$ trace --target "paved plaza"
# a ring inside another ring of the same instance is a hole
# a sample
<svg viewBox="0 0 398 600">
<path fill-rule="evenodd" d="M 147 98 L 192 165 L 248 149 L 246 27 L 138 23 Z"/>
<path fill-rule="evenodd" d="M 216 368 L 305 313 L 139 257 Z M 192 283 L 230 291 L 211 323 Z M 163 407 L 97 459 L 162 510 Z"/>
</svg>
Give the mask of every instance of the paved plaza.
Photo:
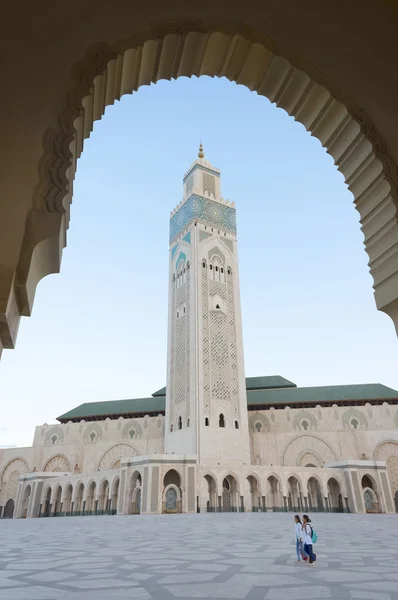
<svg viewBox="0 0 398 600">
<path fill-rule="evenodd" d="M 398 515 L 362 515 L 324 514 L 313 515 L 313 524 L 320 538 L 316 546 L 318 561 L 314 567 L 295 563 L 293 515 L 289 513 L 230 514 L 232 513 L 196 515 L 116 516 L 60 518 L 0 521 L 0 598 L 6 600 L 135 600 L 211 599 L 282 600 L 337 598 L 341 599 L 398 600 Z"/>
</svg>

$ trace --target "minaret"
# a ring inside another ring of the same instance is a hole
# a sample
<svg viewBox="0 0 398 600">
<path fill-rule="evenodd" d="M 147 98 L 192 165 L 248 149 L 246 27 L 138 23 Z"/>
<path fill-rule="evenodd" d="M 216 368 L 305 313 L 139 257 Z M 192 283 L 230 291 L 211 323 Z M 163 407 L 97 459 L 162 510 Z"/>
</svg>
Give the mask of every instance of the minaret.
<svg viewBox="0 0 398 600">
<path fill-rule="evenodd" d="M 170 256 L 167 378 L 165 452 L 183 455 L 196 455 L 198 464 L 230 464 L 236 466 L 250 463 L 250 453 L 242 333 L 237 249 L 235 204 L 224 200 L 220 195 L 220 171 L 206 161 L 201 143 L 197 158 L 183 178 L 183 199 L 170 216 Z"/>
</svg>

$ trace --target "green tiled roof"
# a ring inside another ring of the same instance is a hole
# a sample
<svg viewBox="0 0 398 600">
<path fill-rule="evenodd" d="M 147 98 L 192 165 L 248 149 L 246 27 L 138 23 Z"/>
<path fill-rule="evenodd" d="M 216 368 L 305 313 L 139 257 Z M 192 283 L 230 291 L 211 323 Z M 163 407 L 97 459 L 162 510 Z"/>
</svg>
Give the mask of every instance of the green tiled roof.
<svg viewBox="0 0 398 600">
<path fill-rule="evenodd" d="M 297 387 L 296 384 L 278 375 L 273 376 L 247 377 L 246 380 L 246 389 L 249 390 L 260 389 L 287 388 L 292 388 Z M 152 394 L 154 398 L 155 397 L 166 396 L 166 387 L 164 387 Z"/>
<path fill-rule="evenodd" d="M 398 391 L 381 384 L 364 384 L 335 386 L 305 387 L 301 388 L 291 387 L 268 389 L 256 389 L 257 384 L 261 380 L 273 379 L 265 377 L 263 378 L 247 378 L 247 395 L 248 409 L 253 411 L 256 407 L 286 405 L 292 406 L 306 404 L 331 404 L 341 402 L 365 402 L 369 400 L 379 400 L 398 399 Z M 133 416 L 165 413 L 165 396 L 160 394 L 160 389 L 158 395 L 147 398 L 85 403 L 58 417 L 59 421 L 65 422 L 70 420 L 91 419 L 121 416 Z M 275 379 L 279 379 L 293 386 L 291 382 L 277 375 Z"/>
<path fill-rule="evenodd" d="M 76 419 L 83 419 L 89 417 L 102 417 L 127 414 L 137 414 L 164 413 L 165 409 L 165 397 L 154 398 L 153 396 L 148 398 L 132 399 L 99 402 L 85 403 L 56 418 L 61 421 L 66 421 Z"/>
<path fill-rule="evenodd" d="M 314 404 L 331 403 L 342 401 L 358 401 L 384 399 L 398 398 L 398 392 L 388 387 L 381 384 L 355 384 L 353 385 L 344 385 L 313 387 L 308 387 L 285 389 L 262 390 L 254 391 L 248 390 L 247 394 L 248 402 L 248 407 L 259 405 L 274 405 L 285 404 L 290 405 L 306 403 Z"/>
<path fill-rule="evenodd" d="M 270 389 L 277 388 L 297 388 L 296 384 L 278 375 L 273 376 L 249 377 L 246 378 L 246 389 L 249 390 Z"/>
</svg>

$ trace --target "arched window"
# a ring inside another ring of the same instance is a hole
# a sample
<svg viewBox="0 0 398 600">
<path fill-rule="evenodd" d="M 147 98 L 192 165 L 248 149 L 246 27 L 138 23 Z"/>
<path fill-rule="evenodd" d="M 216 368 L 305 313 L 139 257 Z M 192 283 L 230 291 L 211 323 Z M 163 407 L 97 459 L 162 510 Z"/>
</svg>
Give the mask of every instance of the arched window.
<svg viewBox="0 0 398 600">
<path fill-rule="evenodd" d="M 135 434 L 136 433 L 134 429 L 133 429 L 129 431 L 129 436 L 132 440 L 134 438 Z"/>
<path fill-rule="evenodd" d="M 94 442 L 96 437 L 95 431 L 94 433 L 93 431 L 90 435 L 90 438 L 91 442 Z"/>
<path fill-rule="evenodd" d="M 173 432 L 173 424 L 171 424 L 170 428 L 170 432 Z"/>
<path fill-rule="evenodd" d="M 187 419 L 187 427 L 191 426 L 190 425 L 190 419 Z"/>
<path fill-rule="evenodd" d="M 305 431 L 309 428 L 309 424 L 308 421 L 304 420 L 302 422 L 302 426 Z"/>
<path fill-rule="evenodd" d="M 54 435 L 51 437 L 51 441 L 54 446 L 57 440 L 58 439 L 56 435 Z"/>
<path fill-rule="evenodd" d="M 237 420 L 235 420 L 235 429 L 239 429 L 239 424 Z"/>
<path fill-rule="evenodd" d="M 351 421 L 351 425 L 353 429 L 357 429 L 359 425 L 359 423 L 357 419 L 353 418 Z"/>
<path fill-rule="evenodd" d="M 257 421 L 255 424 L 255 429 L 258 431 L 256 432 L 261 432 L 262 430 L 262 426 L 261 422 Z"/>
<path fill-rule="evenodd" d="M 182 429 L 182 420 L 181 416 L 179 416 L 178 421 L 178 428 L 179 430 Z"/>
<path fill-rule="evenodd" d="M 219 416 L 219 427 L 220 427 L 224 428 L 225 426 L 225 421 L 224 416 L 225 415 L 221 414 Z"/>
<path fill-rule="evenodd" d="M 206 263 L 204 260 L 202 263 L 202 267 L 205 268 L 206 268 Z"/>
<path fill-rule="evenodd" d="M 205 419 L 205 426 L 209 426 L 209 419 L 207 416 Z"/>
</svg>

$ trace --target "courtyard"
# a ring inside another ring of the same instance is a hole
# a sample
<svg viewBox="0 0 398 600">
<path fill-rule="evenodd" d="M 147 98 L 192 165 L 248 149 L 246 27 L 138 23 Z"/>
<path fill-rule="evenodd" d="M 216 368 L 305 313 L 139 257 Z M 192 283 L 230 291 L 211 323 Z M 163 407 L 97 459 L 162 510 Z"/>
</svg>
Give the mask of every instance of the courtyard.
<svg viewBox="0 0 398 600">
<path fill-rule="evenodd" d="M 324 513 L 311 515 L 319 538 L 316 548 L 318 560 L 314 567 L 295 563 L 293 513 L 223 513 L 225 514 L 79 517 L 0 521 L 0 597 L 5 600 L 168 600 L 189 598 L 265 600 L 330 599 L 398 600 L 398 519 L 396 515 L 359 515 Z"/>
</svg>

